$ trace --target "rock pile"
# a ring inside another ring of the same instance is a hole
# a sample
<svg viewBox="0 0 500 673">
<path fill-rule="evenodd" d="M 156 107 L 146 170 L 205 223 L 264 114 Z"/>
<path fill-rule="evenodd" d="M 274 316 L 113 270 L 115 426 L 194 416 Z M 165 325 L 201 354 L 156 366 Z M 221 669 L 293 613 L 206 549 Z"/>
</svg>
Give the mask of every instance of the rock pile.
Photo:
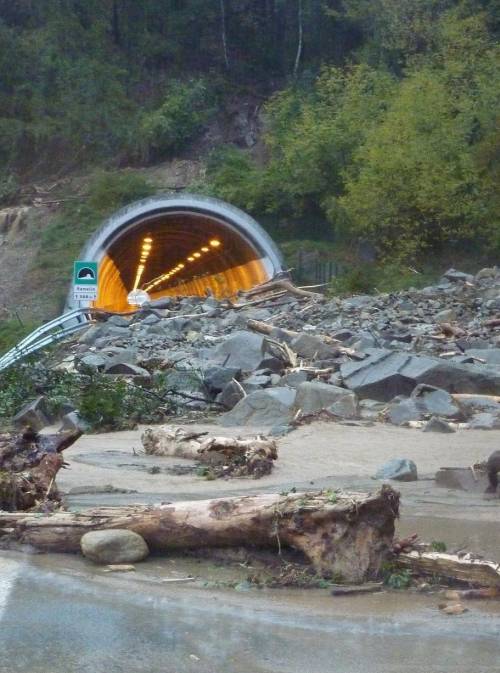
<svg viewBox="0 0 500 673">
<path fill-rule="evenodd" d="M 385 420 L 396 425 L 425 425 L 427 430 L 453 431 L 459 423 L 482 428 L 500 427 L 500 340 L 500 272 L 495 268 L 483 269 L 474 276 L 450 269 L 435 286 L 391 294 L 326 299 L 322 296 L 281 291 L 269 294 L 252 292 L 251 300 L 235 304 L 210 297 L 165 298 L 146 306 L 131 318 L 115 315 L 88 328 L 73 347 L 73 366 L 78 370 L 90 369 L 121 377 L 126 376 L 145 387 L 157 371 L 164 374 L 166 388 L 186 406 L 205 411 L 211 404 L 224 411 L 219 420 L 224 425 L 271 426 L 278 435 L 299 419 L 325 410 L 330 417 L 343 420 Z"/>
</svg>

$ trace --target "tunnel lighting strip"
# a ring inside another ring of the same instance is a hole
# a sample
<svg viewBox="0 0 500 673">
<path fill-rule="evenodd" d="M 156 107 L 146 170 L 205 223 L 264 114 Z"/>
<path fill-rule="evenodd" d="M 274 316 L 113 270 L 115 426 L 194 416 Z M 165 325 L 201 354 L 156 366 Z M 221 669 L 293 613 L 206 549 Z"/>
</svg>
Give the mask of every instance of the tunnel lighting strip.
<svg viewBox="0 0 500 673">
<path fill-rule="evenodd" d="M 153 239 L 149 236 L 146 236 L 143 240 L 142 244 L 140 257 L 133 288 L 133 291 L 137 290 L 139 286 L 141 279 L 145 269 L 146 263 L 152 248 Z"/>
<path fill-rule="evenodd" d="M 210 252 L 214 252 L 222 246 L 221 240 L 214 238 L 209 241 L 207 245 L 202 246 L 199 250 L 195 251 L 188 255 L 185 261 L 190 264 L 193 263 L 202 258 L 202 256 Z M 186 263 L 182 262 L 147 284 L 143 288 L 147 293 L 159 285 L 170 280 L 173 276 L 186 267 Z M 139 282 L 142 275 L 143 269 L 140 275 L 138 275 Z M 137 286 L 133 288 L 137 290 L 138 282 Z"/>
</svg>

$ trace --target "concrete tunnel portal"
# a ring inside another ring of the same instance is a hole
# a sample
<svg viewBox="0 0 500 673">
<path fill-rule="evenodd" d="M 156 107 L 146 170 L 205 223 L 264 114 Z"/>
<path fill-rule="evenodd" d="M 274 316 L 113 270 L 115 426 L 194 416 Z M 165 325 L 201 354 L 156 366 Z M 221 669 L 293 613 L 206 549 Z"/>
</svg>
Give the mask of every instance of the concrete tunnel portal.
<svg viewBox="0 0 500 673">
<path fill-rule="evenodd" d="M 112 311 L 127 311 L 136 308 L 128 302 L 131 291 L 144 290 L 152 300 L 167 296 L 206 295 L 208 289 L 217 298 L 231 297 L 271 278 L 282 269 L 281 255 L 275 243 L 256 221 L 238 208 L 217 199 L 189 194 L 152 197 L 132 204 L 111 216 L 90 239 L 81 253 L 80 260 L 98 262 L 98 297 L 92 306 Z M 78 304 L 70 293 L 67 304 L 68 309 L 77 308 Z"/>
</svg>

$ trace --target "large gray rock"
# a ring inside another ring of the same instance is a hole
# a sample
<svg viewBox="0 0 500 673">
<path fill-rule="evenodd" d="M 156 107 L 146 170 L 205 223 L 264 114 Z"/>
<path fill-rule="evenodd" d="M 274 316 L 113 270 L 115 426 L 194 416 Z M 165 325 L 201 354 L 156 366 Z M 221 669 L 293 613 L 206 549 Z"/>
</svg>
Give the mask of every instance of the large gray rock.
<svg viewBox="0 0 500 673">
<path fill-rule="evenodd" d="M 211 366 L 203 372 L 203 378 L 204 384 L 209 394 L 215 395 L 221 392 L 225 387 L 229 383 L 234 379 L 239 380 L 242 371 L 239 368 L 233 367 Z"/>
<path fill-rule="evenodd" d="M 383 480 L 388 479 L 399 481 L 416 481 L 418 477 L 416 464 L 412 461 L 408 459 L 392 459 L 379 468 L 375 475 L 375 479 L 379 479 Z"/>
<path fill-rule="evenodd" d="M 244 396 L 245 392 L 241 385 L 234 381 L 230 381 L 218 395 L 216 396 L 215 401 L 223 405 L 228 410 L 232 409 Z"/>
<path fill-rule="evenodd" d="M 46 401 L 43 396 L 39 396 L 34 400 L 24 405 L 14 417 L 13 419 L 13 423 L 16 428 L 22 429 L 29 427 L 38 432 L 50 424 L 51 418 L 46 406 Z"/>
<path fill-rule="evenodd" d="M 117 363 L 107 366 L 104 373 L 108 374 L 117 374 L 138 377 L 142 377 L 146 379 L 150 378 L 150 373 L 145 369 L 136 365 L 127 363 Z"/>
<path fill-rule="evenodd" d="M 212 359 L 216 362 L 228 367 L 232 367 L 240 369 L 244 371 L 252 371 L 257 368 L 263 357 L 263 346 L 264 336 L 247 331 L 236 332 L 217 347 L 212 355 Z"/>
<path fill-rule="evenodd" d="M 336 416 L 346 419 L 350 419 L 357 418 L 359 414 L 358 402 L 355 394 L 351 392 L 343 396 L 327 408 L 327 410 Z"/>
<path fill-rule="evenodd" d="M 328 384 L 316 381 L 301 383 L 297 388 L 297 393 L 295 401 L 295 408 L 301 410 L 303 415 L 309 414 L 329 407 L 343 398 L 351 395 L 349 390 Z"/>
<path fill-rule="evenodd" d="M 423 432 L 436 432 L 444 434 L 450 434 L 455 432 L 455 429 L 444 419 L 440 418 L 436 416 L 432 416 L 423 428 Z"/>
<path fill-rule="evenodd" d="M 83 535 L 80 542 L 81 550 L 84 556 L 96 563 L 101 564 L 117 564 L 134 563 L 145 559 L 149 554 L 149 549 L 144 539 L 138 534 L 132 531 L 124 529 L 116 529 L 112 530 L 107 530 L 91 531 Z"/>
<path fill-rule="evenodd" d="M 500 364 L 500 348 L 470 348 L 465 351 L 465 355 L 484 360 L 486 364 L 491 365 L 496 365 Z"/>
<path fill-rule="evenodd" d="M 299 370 L 297 371 L 288 373 L 283 376 L 280 381 L 281 385 L 285 385 L 291 388 L 296 388 L 302 383 L 307 382 L 309 377 L 308 374 L 305 370 Z"/>
<path fill-rule="evenodd" d="M 296 394 L 295 390 L 287 387 L 277 387 L 257 391 L 240 400 L 232 410 L 222 415 L 219 419 L 219 423 L 224 426 L 250 425 L 255 426 L 273 426 L 286 424 L 291 417 Z"/>
<path fill-rule="evenodd" d="M 404 353 L 378 349 L 363 361 L 345 363 L 340 367 L 345 385 L 356 393 L 360 397 L 388 401 L 399 395 L 409 396 L 418 383 L 426 383 L 451 392 L 490 394 L 498 394 L 500 390 L 500 371 L 496 368 L 479 365 L 460 364 L 426 356 L 416 356 Z"/>
<path fill-rule="evenodd" d="M 404 399 L 406 400 L 399 401 L 391 405 L 388 412 L 387 417 L 390 423 L 398 426 L 402 426 L 411 421 L 420 420 L 422 415 L 422 410 L 419 404 L 414 399 Z"/>
<path fill-rule="evenodd" d="M 412 393 L 412 399 L 418 403 L 421 410 L 425 413 L 438 416 L 450 418 L 457 418 L 460 414 L 460 408 L 451 395 L 447 391 L 425 384 L 419 384 Z"/>
<path fill-rule="evenodd" d="M 292 348 L 300 357 L 317 360 L 333 358 L 338 354 L 338 349 L 331 345 L 325 344 L 323 340 L 320 337 L 303 332 L 292 341 Z"/>
<path fill-rule="evenodd" d="M 98 353 L 86 353 L 77 360 L 77 369 L 80 371 L 87 369 L 90 369 L 94 371 L 103 371 L 108 363 L 108 359 Z"/>
</svg>

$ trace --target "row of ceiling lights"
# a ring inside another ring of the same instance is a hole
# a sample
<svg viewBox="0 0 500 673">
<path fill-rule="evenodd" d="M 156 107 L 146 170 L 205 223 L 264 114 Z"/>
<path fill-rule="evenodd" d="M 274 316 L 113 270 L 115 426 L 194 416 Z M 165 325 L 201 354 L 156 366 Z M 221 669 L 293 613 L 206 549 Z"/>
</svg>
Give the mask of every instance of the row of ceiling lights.
<svg viewBox="0 0 500 673">
<path fill-rule="evenodd" d="M 180 271 L 185 268 L 186 264 L 183 262 L 180 263 L 145 286 L 143 290 L 148 291 L 169 280 Z M 186 262 L 193 263 L 199 259 L 205 254 L 216 250 L 222 245 L 219 239 L 211 239 L 207 246 L 202 246 L 199 250 L 192 253 L 186 258 Z"/>
<path fill-rule="evenodd" d="M 137 269 L 133 290 L 137 290 L 139 286 L 146 264 L 148 258 L 152 248 L 153 239 L 149 236 L 146 236 L 143 240 L 141 249 L 141 253 L 139 263 Z"/>
</svg>

